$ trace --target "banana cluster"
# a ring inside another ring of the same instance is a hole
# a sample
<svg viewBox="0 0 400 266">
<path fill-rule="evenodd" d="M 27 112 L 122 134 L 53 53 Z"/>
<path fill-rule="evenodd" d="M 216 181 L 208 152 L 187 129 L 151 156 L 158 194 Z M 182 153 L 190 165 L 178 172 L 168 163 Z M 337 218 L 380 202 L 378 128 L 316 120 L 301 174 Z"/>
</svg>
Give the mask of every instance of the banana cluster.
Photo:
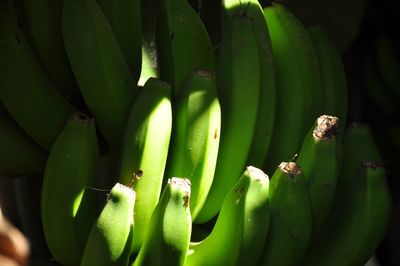
<svg viewBox="0 0 400 266">
<path fill-rule="evenodd" d="M 161 0 L 154 3 L 157 14 L 149 13 L 149 6 L 137 0 L 126 1 L 86 0 L 13 0 L 0 2 L 0 175 L 15 177 L 21 213 L 32 243 L 33 254 L 39 266 L 54 260 L 63 265 L 172 265 L 363 265 L 372 255 L 384 236 L 390 219 L 391 201 L 381 157 L 367 125 L 347 125 L 347 83 L 340 53 L 320 26 L 303 24 L 282 2 L 262 7 L 258 1 L 223 0 L 221 4 L 221 43 L 214 48 L 202 19 L 186 0 Z M 39 191 L 29 183 L 39 183 Z"/>
</svg>

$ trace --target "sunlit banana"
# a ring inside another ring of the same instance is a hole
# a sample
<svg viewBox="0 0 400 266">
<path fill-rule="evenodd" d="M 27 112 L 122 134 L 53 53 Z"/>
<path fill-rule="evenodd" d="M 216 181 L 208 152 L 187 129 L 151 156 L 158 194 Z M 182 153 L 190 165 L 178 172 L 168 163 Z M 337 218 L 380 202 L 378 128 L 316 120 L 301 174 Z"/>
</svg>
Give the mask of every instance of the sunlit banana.
<svg viewBox="0 0 400 266">
<path fill-rule="evenodd" d="M 337 222 L 334 227 L 327 228 L 329 231 L 326 237 L 322 239 L 321 243 L 310 250 L 308 255 L 301 265 L 365 265 L 369 259 L 373 254 L 385 235 L 390 220 L 391 212 L 391 197 L 386 178 L 385 170 L 380 164 L 365 160 L 358 168 L 357 174 L 349 185 L 349 193 L 345 204 L 341 206 L 341 210 L 338 214 Z"/>
<path fill-rule="evenodd" d="M 173 265 L 180 266 L 184 265 L 186 259 L 186 255 L 189 247 L 192 223 L 190 213 L 190 180 L 183 178 L 178 178 L 174 177 L 169 179 L 164 189 L 160 199 L 152 215 L 148 229 L 142 246 L 137 257 L 132 265 L 137 266 L 142 265 L 147 266 L 160 265 Z"/>
<path fill-rule="evenodd" d="M 318 65 L 317 54 L 310 37 L 306 29 L 300 20 L 282 3 L 277 2 L 263 9 L 270 36 L 277 80 L 276 110 L 275 123 L 271 143 L 265 165 L 265 170 L 273 172 L 281 161 L 286 161 L 291 159 L 294 154 L 298 153 L 305 135 L 314 122 L 314 119 L 320 115 L 321 103 L 321 83 Z"/>
<path fill-rule="evenodd" d="M 41 213 L 45 237 L 49 248 L 52 254 L 57 261 L 64 265 L 79 265 L 86 240 L 92 226 L 98 214 L 96 202 L 96 193 L 90 188 L 95 187 L 99 157 L 94 120 L 81 113 L 77 113 L 68 120 L 64 128 L 60 133 L 51 149 L 45 171 L 42 188 L 41 199 Z"/>
<path fill-rule="evenodd" d="M 136 84 L 138 82 L 141 68 L 141 0 L 127 0 L 123 1 L 103 0 L 97 0 L 98 3 L 107 17 L 113 30 L 116 39 L 120 47 L 130 71 Z"/>
<path fill-rule="evenodd" d="M 338 170 L 336 151 L 337 147 L 337 142 L 336 138 L 339 130 L 339 122 L 337 117 L 324 115 L 318 118 L 315 124 L 307 134 L 304 139 L 303 144 L 296 162 L 300 166 L 304 173 L 310 198 L 312 219 L 312 229 L 313 239 L 323 228 L 322 226 L 328 216 L 332 206 L 335 194 Z"/>
<path fill-rule="evenodd" d="M 208 33 L 200 17 L 186 0 L 161 0 L 159 4 L 156 33 L 156 39 L 157 55 L 160 78 L 171 84 L 174 96 L 178 92 L 187 76 L 194 70 L 200 69 L 207 71 L 214 72 L 214 55 Z"/>
<path fill-rule="evenodd" d="M 101 133 L 109 144 L 114 148 L 119 147 L 122 137 L 129 111 L 137 94 L 137 87 L 112 30 L 110 24 L 98 4 L 93 0 L 70 0 L 63 3 L 62 26 L 64 40 L 67 53 L 72 69 L 89 110 L 93 113 L 96 118 L 96 123 Z"/>
<path fill-rule="evenodd" d="M 171 88 L 167 83 L 155 78 L 150 78 L 142 89 L 137 99 L 133 105 L 129 115 L 121 149 L 118 178 L 119 182 L 127 185 L 132 184 L 137 196 L 137 200 L 135 206 L 135 220 L 133 244 L 133 252 L 137 252 L 144 240 L 145 234 L 153 211 L 158 201 L 160 195 L 169 146 L 172 127 Z"/>
<path fill-rule="evenodd" d="M 270 224 L 266 243 L 258 265 L 298 265 L 307 250 L 311 235 L 312 225 L 311 207 L 304 173 L 296 163 L 292 162 L 282 162 L 271 178 L 269 196 L 271 212 Z"/>
<path fill-rule="evenodd" d="M 196 222 L 202 223 L 209 220 L 218 213 L 224 198 L 228 192 L 242 174 L 246 164 L 247 157 L 249 153 L 255 126 L 258 108 L 258 99 L 260 88 L 260 75 L 258 45 L 254 30 L 253 20 L 244 14 L 236 14 L 230 19 L 225 31 L 223 43 L 220 48 L 219 61 L 217 76 L 218 92 L 221 108 L 221 136 L 216 168 L 212 186 L 205 204 L 197 217 Z"/>
<path fill-rule="evenodd" d="M 37 1 L 21 0 L 9 0 L 12 9 L 21 9 L 14 11 L 18 16 L 19 25 L 22 25 L 25 35 L 31 46 L 34 53 L 44 70 L 50 81 L 54 86 L 58 90 L 65 96 L 69 97 L 78 92 L 77 86 L 66 55 L 64 44 L 62 37 L 61 24 L 62 1 L 54 0 L 41 0 Z"/>
<path fill-rule="evenodd" d="M 93 266 L 128 265 L 133 234 L 133 217 L 136 193 L 129 187 L 118 183 L 113 186 L 107 198 L 107 201 L 100 214 L 90 231 L 90 233 L 84 249 L 81 266 Z"/>
<path fill-rule="evenodd" d="M 0 172 L 14 174 L 23 174 L 43 173 L 46 162 L 47 153 L 30 138 L 26 134 L 8 115 L 0 110 L 0 168 Z M 0 103 L 0 109 L 2 109 L 2 107 Z"/>
<path fill-rule="evenodd" d="M 316 49 L 322 84 L 322 106 L 321 113 L 328 114 L 338 117 L 341 125 L 345 126 L 347 119 L 347 84 L 346 75 L 340 52 L 328 35 L 320 25 L 314 24 L 306 28 Z M 341 132 L 339 135 L 342 136 Z"/>
<path fill-rule="evenodd" d="M 270 213 L 268 200 L 269 182 L 268 176 L 258 168 L 249 166 L 242 174 L 225 198 L 222 205 L 220 213 L 211 232 L 205 239 L 200 242 L 194 242 L 190 244 L 186 265 L 190 266 L 199 265 L 228 265 L 255 265 L 260 255 L 266 239 L 269 226 Z"/>
<path fill-rule="evenodd" d="M 191 73 L 188 77 L 176 96 L 174 106 L 175 108 L 174 113 L 172 137 L 165 176 L 167 177 L 176 176 L 182 176 L 188 178 L 191 183 L 191 196 L 190 207 L 192 219 L 195 220 L 206 199 L 212 183 L 217 159 L 220 136 L 221 118 L 221 110 L 218 98 L 215 77 L 211 73 L 199 70 Z"/>
<path fill-rule="evenodd" d="M 258 109 L 256 126 L 254 134 L 247 164 L 258 167 L 262 167 L 267 155 L 272 135 L 275 113 L 275 104 L 276 86 L 275 69 L 274 67 L 270 39 L 262 7 L 257 0 L 244 1 L 236 0 L 224 0 L 222 3 L 222 26 L 224 27 L 227 19 L 236 13 L 243 13 L 254 20 L 255 36 L 257 40 L 258 46 L 260 65 L 260 89 Z"/>
<path fill-rule="evenodd" d="M 5 107 L 10 114 L 26 133 L 34 140 L 45 149 L 49 149 L 69 117 L 75 110 L 68 102 L 50 83 L 37 60 L 33 54 L 23 34 L 9 13 L 0 9 L 0 98 Z"/>
</svg>

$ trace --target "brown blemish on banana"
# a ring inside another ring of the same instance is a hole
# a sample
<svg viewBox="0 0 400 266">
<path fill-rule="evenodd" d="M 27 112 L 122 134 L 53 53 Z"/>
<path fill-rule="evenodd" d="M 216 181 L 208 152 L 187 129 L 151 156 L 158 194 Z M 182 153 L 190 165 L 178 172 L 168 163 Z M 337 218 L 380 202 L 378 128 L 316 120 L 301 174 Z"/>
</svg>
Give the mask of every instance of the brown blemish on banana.
<svg viewBox="0 0 400 266">
<path fill-rule="evenodd" d="M 293 178 L 298 175 L 301 174 L 302 171 L 300 167 L 294 162 L 281 162 L 280 166 L 279 164 L 279 169 L 284 173 L 288 175 Z"/>
<path fill-rule="evenodd" d="M 331 116 L 325 115 L 321 115 L 317 120 L 317 124 L 313 132 L 313 136 L 316 140 L 323 141 L 334 139 L 335 139 L 338 133 L 339 129 L 339 125 L 338 121 L 339 121 L 338 117 Z"/>
<path fill-rule="evenodd" d="M 214 133 L 214 139 L 217 139 L 219 134 L 219 132 L 217 128 L 215 128 Z"/>
</svg>

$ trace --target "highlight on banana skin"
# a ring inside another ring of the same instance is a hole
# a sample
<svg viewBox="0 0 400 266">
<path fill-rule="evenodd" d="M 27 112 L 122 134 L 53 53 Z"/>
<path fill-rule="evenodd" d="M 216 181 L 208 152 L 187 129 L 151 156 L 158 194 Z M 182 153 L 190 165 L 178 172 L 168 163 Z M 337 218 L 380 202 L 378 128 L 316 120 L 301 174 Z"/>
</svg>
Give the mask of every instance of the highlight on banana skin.
<svg viewBox="0 0 400 266">
<path fill-rule="evenodd" d="M 398 222 L 398 190 L 393 176 L 399 173 L 394 163 L 400 146 L 396 107 L 400 100 L 400 56 L 398 42 L 389 28 L 379 31 L 392 18 L 384 15 L 384 8 L 372 11 L 376 1 L 363 5 L 330 3 L 332 10 L 340 11 L 321 20 L 321 6 L 306 0 L 302 7 L 292 1 L 232 0 L 210 1 L 184 0 L 64 0 L 11 0 L 0 2 L 0 185 L 0 233 L 6 240 L 1 242 L 0 265 L 162 266 L 321 265 L 400 265 L 395 247 L 400 241 L 393 233 Z M 350 10 L 356 11 L 347 30 L 337 31 L 334 26 Z M 350 34 L 355 24 L 359 34 Z"/>
</svg>

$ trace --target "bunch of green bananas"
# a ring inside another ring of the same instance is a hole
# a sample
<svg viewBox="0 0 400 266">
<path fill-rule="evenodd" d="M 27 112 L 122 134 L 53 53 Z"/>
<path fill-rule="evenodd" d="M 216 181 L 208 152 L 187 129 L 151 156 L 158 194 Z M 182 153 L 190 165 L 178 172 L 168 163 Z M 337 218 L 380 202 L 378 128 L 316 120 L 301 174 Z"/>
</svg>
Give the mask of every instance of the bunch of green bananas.
<svg viewBox="0 0 400 266">
<path fill-rule="evenodd" d="M 186 0 L 162 0 L 143 3 L 138 0 L 125 1 L 89 0 L 11 0 L 0 2 L 0 175 L 14 178 L 22 224 L 30 239 L 37 265 L 55 262 L 66 265 L 362 265 L 371 257 L 384 235 L 390 218 L 391 200 L 380 155 L 367 126 L 355 125 L 339 128 L 339 123 L 347 125 L 347 91 L 345 74 L 339 51 L 319 25 L 304 25 L 284 4 L 276 3 L 263 7 L 257 1 L 223 0 L 221 4 L 221 26 L 222 42 L 215 49 L 199 15 Z"/>
</svg>

